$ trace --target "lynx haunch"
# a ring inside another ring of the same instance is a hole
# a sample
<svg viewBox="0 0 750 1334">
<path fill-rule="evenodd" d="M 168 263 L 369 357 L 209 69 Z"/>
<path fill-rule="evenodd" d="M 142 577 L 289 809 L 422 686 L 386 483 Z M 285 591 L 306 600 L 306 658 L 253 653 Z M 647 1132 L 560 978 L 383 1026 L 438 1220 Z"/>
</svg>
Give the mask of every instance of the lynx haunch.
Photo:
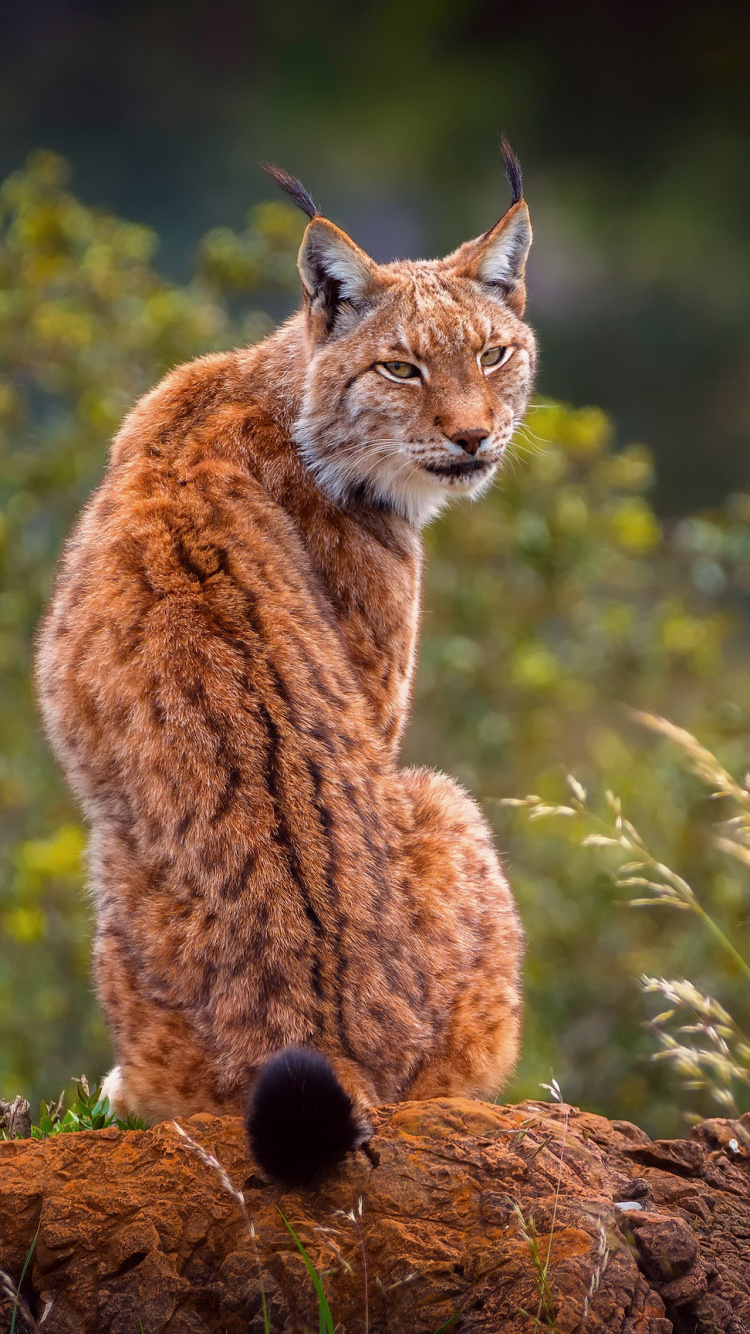
<svg viewBox="0 0 750 1334">
<path fill-rule="evenodd" d="M 452 497 L 477 496 L 489 485 L 529 398 L 535 359 L 534 335 L 522 320 L 530 226 L 516 159 L 505 149 L 514 202 L 499 223 L 443 260 L 378 265 L 317 211 L 299 182 L 272 168 L 270 173 L 310 216 L 299 258 L 304 308 L 261 344 L 179 366 L 134 407 L 114 442 L 108 471 L 67 546 L 39 643 L 38 688 L 49 737 L 91 825 L 90 875 L 97 913 L 95 976 L 118 1060 L 105 1085 L 115 1107 L 154 1120 L 201 1110 L 244 1113 L 260 1167 L 285 1182 L 305 1181 L 368 1137 L 367 1106 L 411 1097 L 493 1095 L 512 1070 L 519 1046 L 521 929 L 484 817 L 469 796 L 444 774 L 398 767 L 399 745 L 409 707 L 420 606 L 421 528 Z"/>
</svg>

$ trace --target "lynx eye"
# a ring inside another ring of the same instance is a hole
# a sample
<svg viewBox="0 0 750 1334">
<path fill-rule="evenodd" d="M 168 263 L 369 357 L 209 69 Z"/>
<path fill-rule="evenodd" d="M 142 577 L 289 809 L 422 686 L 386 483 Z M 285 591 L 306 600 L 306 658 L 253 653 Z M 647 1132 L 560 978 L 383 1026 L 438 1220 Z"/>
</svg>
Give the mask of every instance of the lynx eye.
<svg viewBox="0 0 750 1334">
<path fill-rule="evenodd" d="M 405 381 L 406 380 L 421 379 L 421 374 L 418 368 L 411 363 L 403 361 L 388 361 L 390 362 L 378 363 L 376 368 L 388 378 Z"/>
<path fill-rule="evenodd" d="M 494 347 L 486 349 L 480 356 L 479 361 L 480 365 L 486 369 L 497 369 L 509 359 L 514 349 L 511 347 Z"/>
</svg>

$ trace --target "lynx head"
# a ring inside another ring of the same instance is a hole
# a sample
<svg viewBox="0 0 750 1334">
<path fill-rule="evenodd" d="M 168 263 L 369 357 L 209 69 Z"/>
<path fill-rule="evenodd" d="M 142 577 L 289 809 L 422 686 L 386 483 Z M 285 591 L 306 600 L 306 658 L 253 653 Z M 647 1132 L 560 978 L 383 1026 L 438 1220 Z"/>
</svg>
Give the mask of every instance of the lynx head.
<svg viewBox="0 0 750 1334">
<path fill-rule="evenodd" d="M 430 520 L 452 496 L 478 496 L 490 483 L 528 402 L 535 362 L 535 339 L 522 318 L 525 304 L 525 266 L 532 236 L 517 159 L 505 143 L 503 149 L 513 198 L 510 208 L 494 227 L 441 260 L 377 264 L 340 229 L 319 214 L 301 184 L 277 169 L 266 169 L 311 217 L 298 255 L 306 312 L 309 353 L 302 407 L 295 429 L 295 442 L 323 492 L 341 505 L 354 499 L 400 513 L 416 525 Z"/>
</svg>

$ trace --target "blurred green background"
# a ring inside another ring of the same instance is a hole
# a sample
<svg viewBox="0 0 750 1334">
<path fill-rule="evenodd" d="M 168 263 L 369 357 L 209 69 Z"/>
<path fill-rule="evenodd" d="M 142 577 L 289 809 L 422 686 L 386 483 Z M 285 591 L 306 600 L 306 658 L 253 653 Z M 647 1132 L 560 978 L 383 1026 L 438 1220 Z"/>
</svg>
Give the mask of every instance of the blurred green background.
<svg viewBox="0 0 750 1334">
<path fill-rule="evenodd" d="M 507 204 L 496 141 L 504 130 L 522 159 L 535 229 L 529 312 L 543 347 L 539 391 L 505 479 L 479 507 L 452 511 L 427 534 L 430 557 L 420 676 L 407 756 L 457 773 L 484 801 L 510 866 L 528 932 L 526 1049 L 513 1097 L 556 1075 L 567 1098 L 667 1133 L 700 1098 L 677 1090 L 663 1067 L 649 1064 L 648 1004 L 635 983 L 640 972 L 692 977 L 748 1024 L 748 995 L 696 924 L 671 913 L 629 911 L 600 857 L 579 847 L 580 831 L 528 825 L 497 802 L 529 791 L 558 799 L 570 769 L 597 791 L 614 788 L 657 849 L 691 881 L 740 949 L 748 943 L 748 886 L 739 867 L 719 860 L 710 833 L 717 811 L 671 751 L 638 730 L 622 705 L 649 707 L 695 729 L 737 774 L 747 765 L 750 689 L 746 617 L 750 575 L 750 154 L 750 12 L 735 5 L 526 5 L 513 14 L 484 3 L 285 4 L 232 0 L 115 4 L 32 2 L 0 11 L 0 251 L 0 672 L 0 1095 L 51 1096 L 76 1073 L 101 1074 L 110 1056 L 89 984 L 90 909 L 85 897 L 80 823 L 45 746 L 29 687 L 30 644 L 58 550 L 80 505 L 103 471 L 108 438 L 130 403 L 171 364 L 204 350 L 259 337 L 295 303 L 294 257 L 303 219 L 269 196 L 258 160 L 277 161 L 300 174 L 321 206 L 380 259 L 441 252 L 489 225 Z"/>
</svg>

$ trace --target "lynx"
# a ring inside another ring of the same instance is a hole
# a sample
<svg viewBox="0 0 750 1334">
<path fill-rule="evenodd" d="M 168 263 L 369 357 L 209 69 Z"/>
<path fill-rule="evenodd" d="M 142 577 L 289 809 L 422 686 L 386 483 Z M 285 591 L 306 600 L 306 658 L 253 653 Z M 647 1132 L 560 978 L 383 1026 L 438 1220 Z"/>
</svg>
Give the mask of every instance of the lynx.
<svg viewBox="0 0 750 1334">
<path fill-rule="evenodd" d="M 512 1072 L 519 1048 L 521 927 L 486 821 L 470 797 L 444 774 L 399 767 L 399 747 L 409 709 L 420 613 L 421 529 L 452 497 L 477 497 L 489 486 L 528 401 L 535 363 L 535 340 L 523 318 L 530 226 L 517 159 L 504 147 L 513 203 L 497 225 L 442 260 L 377 264 L 316 208 L 300 183 L 278 168 L 267 169 L 310 217 L 298 257 L 304 307 L 261 344 L 181 365 L 136 404 L 114 441 L 108 470 L 67 545 L 39 640 L 38 690 L 49 737 L 90 825 L 90 881 L 96 904 L 95 978 L 118 1060 L 104 1087 L 115 1108 L 154 1120 L 202 1111 L 245 1116 L 254 1157 L 267 1176 L 288 1183 L 309 1181 L 368 1139 L 368 1107 L 409 1098 L 493 1095 Z"/>
</svg>

